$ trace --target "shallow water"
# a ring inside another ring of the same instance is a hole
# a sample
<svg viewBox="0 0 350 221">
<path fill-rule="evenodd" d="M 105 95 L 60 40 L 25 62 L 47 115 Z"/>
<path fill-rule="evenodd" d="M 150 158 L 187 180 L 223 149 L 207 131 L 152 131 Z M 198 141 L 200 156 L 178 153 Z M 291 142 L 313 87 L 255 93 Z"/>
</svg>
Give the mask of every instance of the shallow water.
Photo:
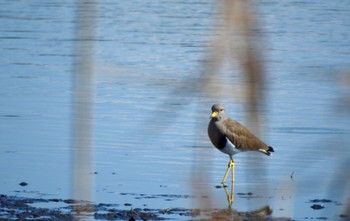
<svg viewBox="0 0 350 221">
<path fill-rule="evenodd" d="M 243 123 L 247 122 L 245 109 L 239 94 L 216 96 L 194 92 L 193 87 L 215 27 L 217 8 L 214 1 L 199 0 L 189 2 L 177 1 L 170 3 L 160 1 L 126 2 L 105 1 L 99 4 L 97 40 L 94 38 L 96 78 L 94 110 L 94 171 L 90 171 L 95 183 L 94 197 L 96 202 L 113 203 L 143 208 L 198 207 L 198 199 L 210 197 L 215 208 L 227 208 L 226 196 L 223 188 L 214 188 L 220 182 L 229 159 L 212 147 L 206 135 L 206 130 L 211 104 L 219 102 L 224 103 L 230 116 Z M 274 216 L 286 216 L 301 220 L 311 217 L 326 217 L 335 221 L 343 211 L 346 198 L 349 177 L 342 166 L 349 162 L 349 117 L 339 109 L 338 102 L 345 89 L 340 86 L 339 75 L 350 68 L 349 19 L 348 1 L 310 3 L 289 1 L 260 1 L 256 9 L 261 20 L 267 75 L 266 101 L 262 137 L 264 141 L 274 147 L 276 152 L 269 158 L 253 153 L 244 153 L 235 157 L 235 200 L 231 208 L 246 212 L 270 204 Z M 72 76 L 74 60 L 76 5 L 70 1 L 51 1 L 47 3 L 33 1 L 2 1 L 0 15 L 0 64 L 0 193 L 27 196 L 71 198 L 71 153 L 70 149 Z M 240 69 L 234 66 L 223 69 L 223 81 L 235 88 L 240 88 Z M 325 203 L 326 208 L 322 210 L 311 210 L 309 200 L 329 198 L 333 203 Z M 194 171 L 206 177 L 194 188 L 190 185 Z M 248 198 L 236 194 L 249 192 L 257 197 Z M 30 185 L 23 187 L 17 185 L 24 180 Z"/>
</svg>

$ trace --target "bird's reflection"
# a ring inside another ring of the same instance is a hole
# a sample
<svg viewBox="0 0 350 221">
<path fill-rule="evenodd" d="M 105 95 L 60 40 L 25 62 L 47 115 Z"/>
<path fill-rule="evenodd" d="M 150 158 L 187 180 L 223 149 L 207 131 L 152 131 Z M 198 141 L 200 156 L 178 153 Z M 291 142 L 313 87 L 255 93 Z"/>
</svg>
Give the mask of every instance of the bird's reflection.
<svg viewBox="0 0 350 221">
<path fill-rule="evenodd" d="M 267 205 L 257 210 L 250 211 L 244 212 L 239 212 L 234 209 L 232 209 L 232 205 L 234 201 L 234 186 L 235 182 L 234 175 L 234 171 L 232 167 L 232 182 L 230 190 L 229 191 L 229 187 L 225 184 L 223 185 L 224 189 L 227 199 L 228 204 L 228 208 L 220 211 L 218 211 L 214 214 L 212 214 L 212 216 L 214 215 L 214 220 L 219 220 L 223 219 L 224 220 L 229 219 L 236 218 L 240 220 L 269 220 L 271 219 L 267 216 L 272 214 L 272 210 L 271 210 L 270 206 Z"/>
<path fill-rule="evenodd" d="M 231 189 L 231 191 L 229 192 L 227 187 L 225 184 L 224 189 L 224 190 L 226 194 L 228 203 L 228 208 L 231 208 L 232 204 L 234 200 L 234 182 L 232 182 Z"/>
</svg>

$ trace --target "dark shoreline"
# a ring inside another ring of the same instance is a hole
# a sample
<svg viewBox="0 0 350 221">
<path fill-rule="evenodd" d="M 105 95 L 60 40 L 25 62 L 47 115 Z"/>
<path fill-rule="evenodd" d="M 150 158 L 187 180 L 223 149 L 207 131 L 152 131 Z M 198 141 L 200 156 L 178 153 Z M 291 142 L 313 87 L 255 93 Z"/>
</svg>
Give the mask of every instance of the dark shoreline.
<svg viewBox="0 0 350 221">
<path fill-rule="evenodd" d="M 89 202 L 70 199 L 62 199 L 54 198 L 50 199 L 23 197 L 0 194 L 0 221 L 17 220 L 55 221 L 53 220 L 62 221 L 79 220 L 83 220 L 88 217 L 97 220 L 170 220 L 199 220 L 203 221 L 216 220 L 244 220 L 248 221 L 252 220 L 257 221 L 291 221 L 291 218 L 272 217 L 272 209 L 268 206 L 264 206 L 258 210 L 246 212 L 239 212 L 231 208 L 223 209 L 201 209 L 169 208 L 165 209 L 143 208 L 120 209 L 120 204 L 108 204 L 104 203 L 94 204 Z M 329 203 L 340 203 L 327 199 L 314 199 L 305 203 L 314 210 L 322 209 Z M 340 218 L 345 220 L 349 217 L 343 213 Z M 328 219 L 325 217 L 308 217 L 314 219 Z M 176 195 L 160 195 L 165 198 L 172 196 L 181 197 Z M 131 206 L 131 204 L 124 203 L 125 206 Z M 157 195 L 153 197 L 161 197 Z"/>
<path fill-rule="evenodd" d="M 11 220 L 52 220 L 67 221 L 75 219 L 73 215 L 79 213 L 79 216 L 88 216 L 92 217 L 96 220 L 165 220 L 169 219 L 190 220 L 204 220 L 237 218 L 241 218 L 245 220 L 292 220 L 288 218 L 273 218 L 270 216 L 272 211 L 268 206 L 264 207 L 259 210 L 250 212 L 238 212 L 232 209 L 214 209 L 210 210 L 188 209 L 180 208 L 158 209 L 145 208 L 121 209 L 117 209 L 118 205 L 116 204 L 92 204 L 87 202 L 68 199 L 46 199 L 12 196 L 0 194 L 0 221 Z M 50 203 L 62 203 L 61 207 L 50 208 Z M 36 207 L 35 203 L 47 204 L 47 208 L 44 206 Z"/>
</svg>

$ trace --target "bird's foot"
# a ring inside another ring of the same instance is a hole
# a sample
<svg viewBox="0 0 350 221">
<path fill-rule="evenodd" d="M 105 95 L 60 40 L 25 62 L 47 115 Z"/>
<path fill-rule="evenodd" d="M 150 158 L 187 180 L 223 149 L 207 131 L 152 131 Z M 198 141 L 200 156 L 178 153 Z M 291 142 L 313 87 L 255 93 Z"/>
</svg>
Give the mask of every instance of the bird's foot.
<svg viewBox="0 0 350 221">
<path fill-rule="evenodd" d="M 227 187 L 227 186 L 226 182 L 222 181 L 221 183 L 223 187 Z"/>
</svg>

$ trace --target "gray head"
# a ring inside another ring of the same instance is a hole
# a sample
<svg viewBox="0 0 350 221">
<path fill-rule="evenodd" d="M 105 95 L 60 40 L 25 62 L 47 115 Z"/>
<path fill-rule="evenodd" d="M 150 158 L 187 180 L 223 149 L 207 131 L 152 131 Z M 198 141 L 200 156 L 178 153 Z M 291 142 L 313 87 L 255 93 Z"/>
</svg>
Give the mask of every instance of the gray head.
<svg viewBox="0 0 350 221">
<path fill-rule="evenodd" d="M 223 105 L 219 104 L 214 104 L 211 109 L 212 109 L 212 112 L 210 117 L 215 119 L 220 120 L 224 115 L 224 113 L 225 109 Z"/>
<path fill-rule="evenodd" d="M 211 109 L 213 113 L 214 112 L 216 111 L 217 112 L 224 111 L 225 109 L 223 105 L 219 104 L 214 104 Z"/>
</svg>

